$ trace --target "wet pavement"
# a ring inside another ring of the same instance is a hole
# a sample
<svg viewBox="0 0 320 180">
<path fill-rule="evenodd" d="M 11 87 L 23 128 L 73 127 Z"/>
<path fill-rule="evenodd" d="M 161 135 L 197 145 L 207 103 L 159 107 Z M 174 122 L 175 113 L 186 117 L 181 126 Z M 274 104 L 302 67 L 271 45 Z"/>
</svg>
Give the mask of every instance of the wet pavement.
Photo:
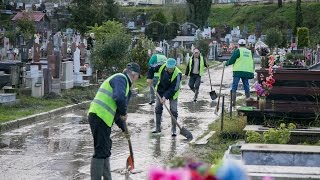
<svg viewBox="0 0 320 180">
<path fill-rule="evenodd" d="M 1 179 L 89 179 L 90 171 L 90 161 L 93 151 L 93 143 L 89 126 L 87 122 L 86 114 L 86 110 L 77 110 L 77 111 L 42 122 L 5 133 L 0 135 L 0 169 Z M 151 166 L 160 166 L 165 164 L 175 156 L 182 156 L 190 146 L 188 141 L 183 136 L 179 135 L 175 138 L 171 137 L 171 123 L 169 114 L 164 107 L 162 127 L 162 134 L 153 136 L 151 132 L 154 128 L 153 110 L 154 106 L 149 106 L 147 97 L 134 97 L 130 104 L 128 118 L 128 127 L 131 134 L 132 145 L 135 161 L 135 174 L 130 174 L 129 179 L 146 179 L 148 170 Z M 216 119 L 218 115 L 214 113 L 217 100 L 212 101 L 209 94 L 210 90 L 211 91 L 207 72 L 202 78 L 199 97 L 197 102 L 193 102 L 193 93 L 188 87 L 186 82 L 182 88 L 179 99 L 178 114 L 179 112 L 178 122 L 193 134 L 195 140 L 208 130 L 208 125 Z M 111 159 L 111 167 L 113 179 L 117 180 L 126 179 L 124 173 L 127 158 L 129 155 L 128 143 L 120 129 L 115 125 L 112 130 L 112 137 L 113 143 Z M 210 71 L 214 91 L 218 93 L 221 79 L 222 67 L 220 63 L 217 67 L 213 67 Z M 224 79 L 222 86 L 222 94 L 228 95 L 232 81 L 232 67 L 230 66 L 225 68 Z M 228 98 L 226 98 L 226 107 L 228 103 Z M 243 90 L 238 91 L 243 94 Z"/>
</svg>

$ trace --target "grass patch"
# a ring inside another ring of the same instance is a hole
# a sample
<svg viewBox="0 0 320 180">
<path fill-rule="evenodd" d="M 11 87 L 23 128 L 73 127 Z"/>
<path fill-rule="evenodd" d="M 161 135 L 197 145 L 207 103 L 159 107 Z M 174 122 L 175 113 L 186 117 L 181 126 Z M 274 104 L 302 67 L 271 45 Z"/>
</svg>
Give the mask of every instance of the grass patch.
<svg viewBox="0 0 320 180">
<path fill-rule="evenodd" d="M 0 123 L 25 117 L 31 115 L 52 110 L 61 107 L 68 105 L 77 103 L 88 100 L 92 100 L 94 97 L 98 88 L 97 86 L 91 86 L 89 87 L 79 88 L 75 88 L 67 90 L 63 90 L 60 95 L 56 95 L 50 94 L 40 98 L 37 98 L 29 96 L 21 95 L 17 95 L 17 99 L 20 99 L 20 102 L 16 104 L 5 106 L 0 106 Z"/>
<path fill-rule="evenodd" d="M 204 146 L 195 146 L 189 149 L 189 151 L 185 153 L 184 157 L 175 157 L 170 161 L 168 162 L 168 166 L 172 167 L 176 167 L 183 162 L 183 159 L 189 159 L 185 157 L 191 157 L 198 160 L 208 163 L 214 164 L 218 163 L 222 159 L 225 152 L 229 147 L 231 145 L 236 144 L 239 140 L 244 140 L 245 134 L 243 130 L 247 122 L 245 117 L 239 116 L 233 116 L 230 118 L 225 112 L 224 117 L 224 127 L 222 132 L 220 128 L 221 126 L 221 118 L 216 120 L 215 122 L 209 125 L 209 131 L 216 131 L 216 133 L 209 139 L 208 143 Z"/>
</svg>

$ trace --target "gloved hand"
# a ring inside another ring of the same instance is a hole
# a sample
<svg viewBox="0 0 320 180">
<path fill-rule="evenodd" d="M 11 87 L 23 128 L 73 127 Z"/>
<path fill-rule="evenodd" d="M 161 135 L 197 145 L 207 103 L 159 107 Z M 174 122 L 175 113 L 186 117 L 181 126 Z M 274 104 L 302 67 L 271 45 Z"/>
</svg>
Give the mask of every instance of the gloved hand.
<svg viewBox="0 0 320 180">
<path fill-rule="evenodd" d="M 162 104 L 165 104 L 166 100 L 165 96 L 164 98 L 163 96 L 161 102 L 162 100 Z"/>
<path fill-rule="evenodd" d="M 223 61 L 223 65 L 226 66 L 227 66 L 227 61 Z"/>
<path fill-rule="evenodd" d="M 120 119 L 124 121 L 126 121 L 128 116 L 127 114 L 123 116 L 121 115 L 120 114 Z"/>
<path fill-rule="evenodd" d="M 124 132 L 124 135 L 126 139 L 130 139 L 130 133 L 128 132 Z"/>
<path fill-rule="evenodd" d="M 149 87 L 150 86 L 152 85 L 152 81 L 154 80 L 150 79 L 147 79 L 147 83 Z"/>
</svg>

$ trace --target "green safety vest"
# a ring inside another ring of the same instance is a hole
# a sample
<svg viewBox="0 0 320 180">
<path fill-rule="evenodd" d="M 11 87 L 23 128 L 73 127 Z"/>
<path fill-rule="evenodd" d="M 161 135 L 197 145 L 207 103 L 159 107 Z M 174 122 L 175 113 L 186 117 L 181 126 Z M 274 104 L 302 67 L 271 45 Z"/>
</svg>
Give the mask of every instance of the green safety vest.
<svg viewBox="0 0 320 180">
<path fill-rule="evenodd" d="M 157 64 L 162 64 L 166 63 L 167 59 L 165 55 L 161 54 L 156 54 L 157 60 Z M 157 73 L 154 73 L 154 77 L 159 77 L 159 72 L 155 72 Z"/>
<path fill-rule="evenodd" d="M 251 51 L 245 48 L 241 47 L 239 49 L 240 53 L 240 56 L 233 65 L 233 71 L 251 72 L 252 74 L 254 71 L 254 65 Z"/>
<path fill-rule="evenodd" d="M 157 90 L 159 84 L 161 79 L 161 76 L 162 72 L 166 66 L 166 64 L 163 64 L 159 69 L 159 80 L 155 88 Z M 177 77 L 180 72 L 181 74 L 181 72 L 176 66 L 175 69 L 171 78 L 171 82 L 173 82 L 176 77 Z M 176 92 L 173 97 L 174 100 L 178 98 L 180 91 L 181 85 L 181 81 L 179 87 L 179 88 Z"/>
<path fill-rule="evenodd" d="M 126 92 L 126 96 L 127 98 L 130 89 L 127 77 L 123 74 L 122 73 L 118 73 L 113 75 L 106 79 L 100 87 L 93 101 L 91 102 L 90 107 L 88 113 L 94 113 L 99 117 L 110 127 L 111 127 L 114 121 L 114 117 L 117 109 L 117 107 L 116 103 L 112 97 L 113 93 L 113 89 L 110 84 L 110 80 L 116 76 L 120 75 L 121 76 L 125 77 L 127 83 Z"/>
<path fill-rule="evenodd" d="M 203 56 L 200 56 L 200 60 L 199 67 L 200 65 L 199 75 L 202 76 L 203 76 L 204 72 L 204 63 Z M 192 70 L 192 64 L 193 60 L 192 62 L 193 55 L 191 58 L 190 56 L 189 65 L 189 71 L 188 75 L 189 77 Z"/>
</svg>

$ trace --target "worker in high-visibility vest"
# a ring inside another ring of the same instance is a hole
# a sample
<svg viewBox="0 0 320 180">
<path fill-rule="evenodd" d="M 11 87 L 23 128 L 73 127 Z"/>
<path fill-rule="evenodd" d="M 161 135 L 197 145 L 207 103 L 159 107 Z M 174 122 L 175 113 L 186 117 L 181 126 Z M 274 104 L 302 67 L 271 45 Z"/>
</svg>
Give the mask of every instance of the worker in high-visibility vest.
<svg viewBox="0 0 320 180">
<path fill-rule="evenodd" d="M 161 133 L 161 121 L 163 109 L 163 105 L 168 99 L 170 104 L 170 110 L 173 116 L 171 119 L 172 127 L 171 126 L 172 137 L 176 137 L 176 122 L 178 115 L 178 109 L 177 109 L 179 93 L 180 92 L 181 84 L 182 74 L 178 67 L 176 67 L 176 60 L 170 57 L 165 64 L 156 66 L 154 67 L 150 67 L 148 73 L 147 82 L 149 86 L 152 86 L 152 81 L 154 73 L 157 72 L 159 73 L 159 78 L 158 82 L 154 88 L 157 92 L 161 98 L 156 98 L 155 112 L 156 124 L 156 129 L 151 133 Z"/>
<path fill-rule="evenodd" d="M 156 47 L 155 52 L 156 50 L 156 53 L 152 55 L 148 63 L 148 66 L 151 67 L 164 64 L 167 60 L 166 56 L 163 53 L 163 49 L 160 47 Z M 150 100 L 149 104 L 152 105 L 154 102 L 155 104 L 155 91 L 154 93 L 153 88 L 150 87 Z M 157 82 L 158 84 L 159 73 L 155 72 L 153 78 L 153 86 L 156 86 Z"/>
<path fill-rule="evenodd" d="M 111 76 L 104 81 L 97 92 L 95 97 L 91 103 L 88 113 L 88 119 L 93 137 L 94 145 L 94 153 L 91 162 L 91 180 L 101 180 L 102 176 L 106 180 L 111 180 L 110 161 L 112 142 L 110 135 L 111 135 L 111 127 L 115 122 L 124 133 L 125 129 L 125 122 L 123 122 L 127 120 L 127 109 L 131 94 L 130 88 L 135 81 L 139 79 L 140 73 L 140 66 L 136 63 L 129 63 L 123 72 L 124 73 L 117 73 Z"/>
<path fill-rule="evenodd" d="M 247 49 L 246 46 L 246 41 L 243 39 L 238 40 L 239 48 L 234 51 L 230 59 L 226 62 L 225 66 L 232 65 L 233 65 L 233 76 L 232 91 L 231 96 L 232 94 L 232 105 L 235 106 L 238 86 L 240 79 L 242 80 L 243 86 L 245 91 L 245 95 L 248 100 L 250 98 L 250 94 L 249 79 L 255 78 L 254 77 L 254 61 L 251 50 Z"/>
</svg>

